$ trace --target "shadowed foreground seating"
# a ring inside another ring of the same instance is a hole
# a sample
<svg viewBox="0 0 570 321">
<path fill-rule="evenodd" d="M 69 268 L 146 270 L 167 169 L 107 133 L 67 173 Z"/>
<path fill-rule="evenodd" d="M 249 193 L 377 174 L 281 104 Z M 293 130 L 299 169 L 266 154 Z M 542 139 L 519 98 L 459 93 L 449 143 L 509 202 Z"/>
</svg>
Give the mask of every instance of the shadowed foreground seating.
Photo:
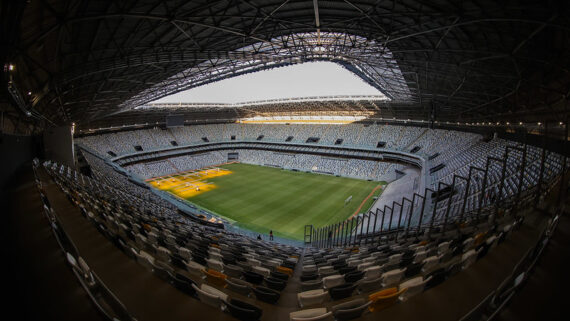
<svg viewBox="0 0 570 321">
<path fill-rule="evenodd" d="M 203 271 L 206 276 L 206 279 L 208 283 L 218 286 L 222 287 L 225 286 L 227 276 L 224 274 L 212 269 L 208 269 Z"/>
<path fill-rule="evenodd" d="M 261 286 L 257 286 L 259 287 L 253 288 L 253 291 L 255 295 L 258 300 L 273 304 L 274 304 L 278 301 L 280 297 L 280 293 L 274 290 Z"/>
<path fill-rule="evenodd" d="M 422 292 L 423 292 L 426 283 L 430 281 L 431 277 L 426 278 L 425 280 L 420 276 L 411 279 L 404 282 L 399 285 L 399 290 L 408 289 L 399 297 L 400 301 L 405 301 L 410 298 Z"/>
<path fill-rule="evenodd" d="M 334 319 L 332 312 L 327 312 L 327 308 L 316 308 L 312 309 L 308 309 L 292 312 L 290 314 L 290 321 L 309 321 L 326 320 L 333 321 Z"/>
<path fill-rule="evenodd" d="M 172 279 L 172 283 L 176 288 L 185 293 L 192 296 L 196 295 L 196 292 L 192 286 L 196 283 L 185 276 L 181 274 L 176 274 Z"/>
<path fill-rule="evenodd" d="M 382 310 L 392 305 L 397 302 L 400 295 L 406 291 L 406 289 L 398 290 L 397 288 L 393 287 L 374 293 L 369 296 L 369 300 L 373 302 L 369 305 L 369 309 L 371 312 L 378 311 Z"/>
<path fill-rule="evenodd" d="M 345 321 L 354 319 L 360 317 L 368 308 L 372 301 L 367 301 L 362 298 L 357 299 L 353 300 L 347 302 L 336 305 L 331 308 L 332 311 L 336 320 L 341 321 Z"/>
<path fill-rule="evenodd" d="M 324 289 L 314 289 L 316 290 L 311 290 L 299 293 L 297 295 L 298 302 L 300 307 L 312 306 L 317 305 L 321 305 L 327 298 L 329 294 L 328 292 L 323 290 Z"/>
<path fill-rule="evenodd" d="M 257 273 L 249 271 L 247 271 L 242 274 L 247 282 L 258 285 L 262 283 L 264 279 L 263 276 Z"/>
<path fill-rule="evenodd" d="M 258 307 L 248 303 L 236 299 L 232 299 L 226 303 L 230 313 L 235 317 L 240 320 L 247 321 L 252 321 L 259 320 L 262 314 L 262 310 Z"/>
<path fill-rule="evenodd" d="M 329 290 L 330 295 L 333 300 L 339 300 L 345 298 L 350 297 L 356 288 L 356 284 L 351 283 L 348 283 L 334 287 Z"/>
<path fill-rule="evenodd" d="M 239 293 L 248 296 L 250 295 L 252 285 L 249 283 L 245 281 L 235 278 L 229 278 L 227 279 L 226 280 L 226 288 L 237 293 Z"/>
<path fill-rule="evenodd" d="M 265 284 L 266 282 L 267 287 L 273 289 L 277 291 L 281 291 L 285 288 L 287 284 L 285 281 L 271 277 L 269 277 L 265 279 Z"/>
</svg>

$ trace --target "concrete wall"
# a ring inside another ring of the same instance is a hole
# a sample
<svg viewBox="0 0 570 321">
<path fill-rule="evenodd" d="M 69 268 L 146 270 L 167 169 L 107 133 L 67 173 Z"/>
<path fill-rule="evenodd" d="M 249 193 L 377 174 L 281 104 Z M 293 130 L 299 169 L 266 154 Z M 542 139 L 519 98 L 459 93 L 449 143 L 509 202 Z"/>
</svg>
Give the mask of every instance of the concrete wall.
<svg viewBox="0 0 570 321">
<path fill-rule="evenodd" d="M 63 126 L 61 127 L 49 128 L 44 131 L 43 139 L 45 155 L 44 154 L 45 159 L 52 160 L 65 165 L 75 168 L 73 138 L 70 126 Z"/>
<path fill-rule="evenodd" d="M 26 165 L 31 166 L 31 160 L 36 156 L 36 150 L 37 138 L 29 136 L 19 136 L 3 134 L 0 134 L 0 189 L 4 189 L 5 185 L 19 168 Z"/>
</svg>

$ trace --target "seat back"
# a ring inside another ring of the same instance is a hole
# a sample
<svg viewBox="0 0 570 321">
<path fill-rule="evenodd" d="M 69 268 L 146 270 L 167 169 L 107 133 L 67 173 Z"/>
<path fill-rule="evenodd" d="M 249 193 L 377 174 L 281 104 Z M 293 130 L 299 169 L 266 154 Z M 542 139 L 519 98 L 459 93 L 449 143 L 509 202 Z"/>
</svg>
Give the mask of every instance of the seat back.
<svg viewBox="0 0 570 321">
<path fill-rule="evenodd" d="M 258 307 L 248 303 L 234 299 L 233 299 L 226 303 L 231 315 L 240 320 L 247 321 L 255 321 L 260 319 L 262 315 L 262 310 Z"/>
<path fill-rule="evenodd" d="M 402 289 L 398 291 L 397 288 L 390 288 L 370 295 L 369 299 L 371 302 L 368 309 L 372 312 L 382 310 L 392 305 L 398 301 L 398 297 L 408 289 Z"/>
<path fill-rule="evenodd" d="M 327 312 L 325 308 L 316 308 L 314 309 L 308 309 L 299 311 L 291 312 L 290 315 L 290 321 L 313 321 L 328 320 L 333 321 L 334 319 L 332 312 Z"/>
<path fill-rule="evenodd" d="M 368 309 L 372 302 L 373 301 L 368 301 L 359 306 L 347 309 L 337 309 L 334 313 L 336 320 L 341 321 L 345 321 L 354 319 L 358 318 Z"/>
<path fill-rule="evenodd" d="M 311 290 L 299 293 L 297 295 L 299 306 L 302 307 L 318 305 L 322 305 L 325 301 L 327 298 L 329 294 L 328 292 L 323 290 L 324 289 L 318 289 L 314 290 Z"/>
</svg>

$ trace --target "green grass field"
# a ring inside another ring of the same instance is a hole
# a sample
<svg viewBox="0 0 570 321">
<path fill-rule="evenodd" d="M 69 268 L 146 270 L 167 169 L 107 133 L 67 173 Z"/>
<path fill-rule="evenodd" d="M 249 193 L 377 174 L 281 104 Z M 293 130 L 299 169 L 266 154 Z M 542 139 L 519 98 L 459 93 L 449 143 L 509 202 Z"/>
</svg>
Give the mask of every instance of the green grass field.
<svg viewBox="0 0 570 321">
<path fill-rule="evenodd" d="M 289 171 L 268 167 L 244 164 L 227 164 L 219 167 L 232 171 L 232 174 L 206 179 L 216 185 L 215 189 L 187 198 L 191 202 L 232 220 L 235 220 L 237 225 L 263 234 L 268 234 L 269 230 L 273 230 L 274 235 L 302 241 L 305 224 L 312 224 L 318 227 L 343 220 L 351 216 L 370 193 L 380 183 L 362 180 L 317 174 Z M 361 211 L 368 209 L 372 203 L 372 196 L 364 205 Z M 352 201 L 345 206 L 345 200 L 352 195 Z"/>
</svg>

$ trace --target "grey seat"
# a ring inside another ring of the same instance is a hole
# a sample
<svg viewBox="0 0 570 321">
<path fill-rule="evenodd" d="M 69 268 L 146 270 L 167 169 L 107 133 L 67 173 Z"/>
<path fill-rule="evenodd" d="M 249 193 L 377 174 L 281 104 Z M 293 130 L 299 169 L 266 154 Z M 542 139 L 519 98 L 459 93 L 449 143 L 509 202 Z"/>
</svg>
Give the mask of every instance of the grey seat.
<svg viewBox="0 0 570 321">
<path fill-rule="evenodd" d="M 347 302 L 336 305 L 331 307 L 331 310 L 337 321 L 342 321 L 351 320 L 359 317 L 365 312 L 372 301 L 367 301 L 363 298 L 358 298 L 360 299 L 355 299 Z"/>
<path fill-rule="evenodd" d="M 252 285 L 251 283 L 235 278 L 231 277 L 227 279 L 226 278 L 227 289 L 234 291 L 234 292 L 242 294 L 247 296 L 251 293 L 251 289 Z"/>
</svg>

